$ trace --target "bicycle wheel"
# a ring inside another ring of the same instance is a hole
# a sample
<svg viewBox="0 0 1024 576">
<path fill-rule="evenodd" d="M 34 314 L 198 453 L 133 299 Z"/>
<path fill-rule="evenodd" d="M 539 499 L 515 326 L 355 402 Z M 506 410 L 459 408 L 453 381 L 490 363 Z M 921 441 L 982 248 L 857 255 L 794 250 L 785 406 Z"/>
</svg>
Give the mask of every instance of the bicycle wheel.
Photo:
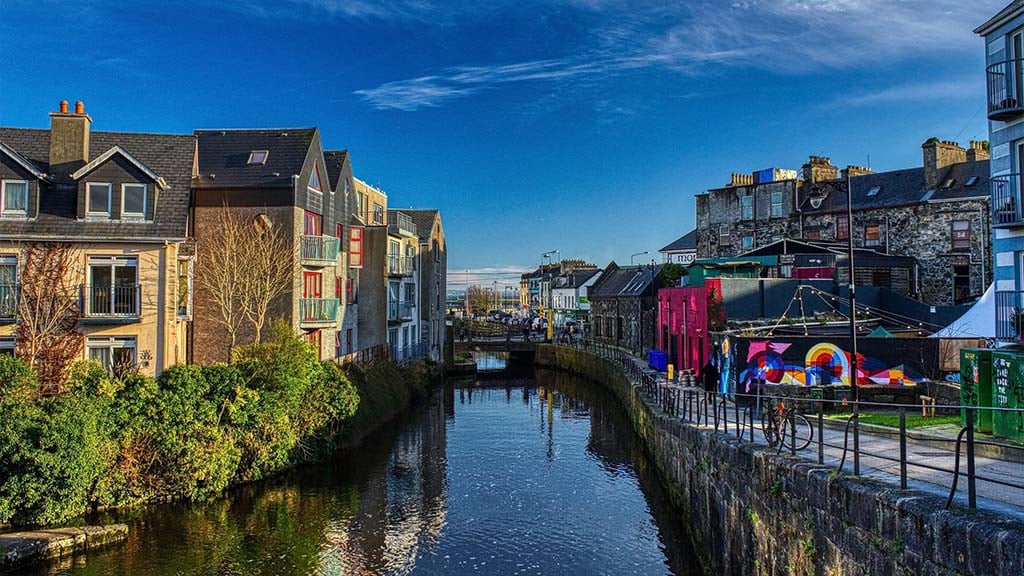
<svg viewBox="0 0 1024 576">
<path fill-rule="evenodd" d="M 783 442 L 787 448 L 792 448 L 795 446 L 796 451 L 804 450 L 810 444 L 813 439 L 814 431 L 808 420 L 802 414 L 791 413 L 786 416 L 785 424 L 786 428 L 783 434 Z"/>
<path fill-rule="evenodd" d="M 772 413 L 766 410 L 762 412 L 761 421 L 761 425 L 764 436 L 769 446 L 774 447 L 779 440 L 777 426 Z"/>
</svg>

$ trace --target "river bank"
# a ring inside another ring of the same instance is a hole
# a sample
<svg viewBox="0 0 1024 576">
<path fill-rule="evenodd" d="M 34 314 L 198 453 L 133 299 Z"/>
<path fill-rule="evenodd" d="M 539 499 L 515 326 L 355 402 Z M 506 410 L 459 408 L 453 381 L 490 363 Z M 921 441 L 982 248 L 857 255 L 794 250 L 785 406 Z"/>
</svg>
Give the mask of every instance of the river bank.
<svg viewBox="0 0 1024 576">
<path fill-rule="evenodd" d="M 881 574 L 992 575 L 1024 573 L 1024 530 L 1019 522 L 990 513 L 945 508 L 943 499 L 916 490 L 901 491 L 888 483 L 838 474 L 831 468 L 738 439 L 733 435 L 704 430 L 666 415 L 652 402 L 647 402 L 615 363 L 582 350 L 541 345 L 536 356 L 537 365 L 574 373 L 608 389 L 629 413 L 631 424 L 643 441 L 673 503 L 686 520 L 706 571 L 717 574 Z"/>
</svg>

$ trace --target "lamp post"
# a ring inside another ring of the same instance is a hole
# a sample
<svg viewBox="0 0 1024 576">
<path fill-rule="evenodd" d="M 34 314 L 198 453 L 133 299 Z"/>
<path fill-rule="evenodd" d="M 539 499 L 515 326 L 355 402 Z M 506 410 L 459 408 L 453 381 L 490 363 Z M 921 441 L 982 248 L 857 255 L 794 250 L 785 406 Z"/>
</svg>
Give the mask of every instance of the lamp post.
<svg viewBox="0 0 1024 576">
<path fill-rule="evenodd" d="M 649 254 L 649 251 L 642 251 L 644 252 L 639 252 L 631 255 L 631 267 L 634 263 L 634 258 L 637 256 Z"/>
<path fill-rule="evenodd" d="M 849 368 L 853 406 L 853 428 L 854 474 L 859 476 L 859 410 L 857 372 L 858 362 L 856 316 L 855 275 L 852 206 L 852 176 L 847 170 L 846 179 L 847 253 L 848 258 L 849 280 L 848 288 L 850 304 L 849 325 L 851 344 L 851 359 Z M 820 207 L 826 195 L 817 187 L 813 187 L 808 197 L 812 207 L 816 209 Z"/>
</svg>

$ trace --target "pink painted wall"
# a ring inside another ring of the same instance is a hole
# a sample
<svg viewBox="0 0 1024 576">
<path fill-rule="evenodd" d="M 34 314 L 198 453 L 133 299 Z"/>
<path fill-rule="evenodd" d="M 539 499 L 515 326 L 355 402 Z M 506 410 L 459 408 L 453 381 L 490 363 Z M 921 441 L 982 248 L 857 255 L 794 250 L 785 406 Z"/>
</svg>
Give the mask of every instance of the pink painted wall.
<svg viewBox="0 0 1024 576">
<path fill-rule="evenodd" d="M 659 350 L 669 354 L 669 362 L 675 365 L 677 369 L 693 369 L 699 371 L 709 357 L 711 350 L 711 343 L 708 331 L 708 320 L 706 307 L 707 297 L 707 287 L 680 287 L 660 289 L 658 295 L 658 326 L 656 342 Z"/>
</svg>

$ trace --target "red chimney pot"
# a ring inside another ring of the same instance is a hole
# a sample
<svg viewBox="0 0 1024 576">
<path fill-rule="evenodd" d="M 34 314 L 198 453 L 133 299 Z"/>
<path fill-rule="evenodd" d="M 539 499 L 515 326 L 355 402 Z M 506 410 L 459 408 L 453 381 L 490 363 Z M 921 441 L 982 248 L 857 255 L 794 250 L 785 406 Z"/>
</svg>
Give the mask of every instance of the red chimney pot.
<svg viewBox="0 0 1024 576">
<path fill-rule="evenodd" d="M 67 114 L 68 112 L 68 101 L 66 100 L 61 100 L 59 104 L 59 112 L 62 114 Z"/>
<path fill-rule="evenodd" d="M 84 110 L 84 103 L 81 101 L 76 101 L 75 106 L 75 113 L 81 115 L 85 113 Z"/>
</svg>

